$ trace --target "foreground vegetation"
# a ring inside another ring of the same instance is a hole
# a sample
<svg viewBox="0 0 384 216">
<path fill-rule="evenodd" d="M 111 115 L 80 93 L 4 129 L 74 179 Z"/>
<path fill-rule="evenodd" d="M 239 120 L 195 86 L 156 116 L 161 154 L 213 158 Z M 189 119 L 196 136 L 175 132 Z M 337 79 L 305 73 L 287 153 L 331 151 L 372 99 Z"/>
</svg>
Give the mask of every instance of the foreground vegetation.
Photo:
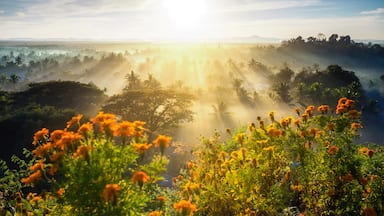
<svg viewBox="0 0 384 216">
<path fill-rule="evenodd" d="M 382 215 L 384 211 L 384 195 L 383 148 L 372 144 L 358 144 L 359 129 L 363 127 L 360 121 L 360 112 L 355 109 L 355 101 L 345 98 L 340 98 L 335 109 L 327 105 L 309 106 L 302 110 L 298 108 L 294 111 L 296 117 L 291 116 L 279 118 L 275 112 L 270 112 L 267 117 L 257 117 L 257 122 L 236 131 L 227 130 L 227 134 L 216 134 L 210 138 L 203 138 L 200 145 L 193 152 L 193 160 L 187 162 L 180 174 L 172 179 L 172 187 L 161 186 L 164 181 L 162 175 L 169 160 L 163 151 L 171 144 L 171 137 L 158 134 L 154 140 L 148 140 L 147 131 L 144 122 L 137 121 L 131 122 L 118 120 L 114 114 L 100 113 L 89 121 L 82 120 L 82 115 L 74 116 L 63 130 L 50 131 L 45 127 L 34 134 L 33 151 L 25 151 L 26 159 L 12 158 L 19 165 L 19 169 L 10 170 L 2 163 L 5 177 L 1 179 L 1 210 L 3 214 L 15 212 L 19 215 L 31 214 L 38 215 L 219 215 Z"/>
</svg>

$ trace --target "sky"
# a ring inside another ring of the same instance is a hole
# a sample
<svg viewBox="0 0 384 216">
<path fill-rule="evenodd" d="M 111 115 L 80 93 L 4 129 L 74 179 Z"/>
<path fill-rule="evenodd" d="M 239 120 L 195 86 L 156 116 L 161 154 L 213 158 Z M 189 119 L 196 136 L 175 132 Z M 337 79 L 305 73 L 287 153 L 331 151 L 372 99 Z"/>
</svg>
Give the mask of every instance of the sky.
<svg viewBox="0 0 384 216">
<path fill-rule="evenodd" d="M 354 39 L 384 40 L 384 0 L 0 0 L 0 39 L 17 39 L 21 38 L 44 39 L 61 38 L 66 39 L 121 40 L 137 40 L 141 41 L 160 40 L 206 40 L 257 36 L 270 38 L 289 39 L 300 35 L 305 38 L 323 33 L 328 36 L 334 33 L 341 35 L 349 35 Z"/>
</svg>

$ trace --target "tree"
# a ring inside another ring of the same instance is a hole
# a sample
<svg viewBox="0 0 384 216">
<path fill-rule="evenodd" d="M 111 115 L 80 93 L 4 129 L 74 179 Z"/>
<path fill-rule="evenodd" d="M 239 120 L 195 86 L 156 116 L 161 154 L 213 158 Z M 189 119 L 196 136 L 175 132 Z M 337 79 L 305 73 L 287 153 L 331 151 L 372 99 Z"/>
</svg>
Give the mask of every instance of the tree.
<svg viewBox="0 0 384 216">
<path fill-rule="evenodd" d="M 177 127 L 182 123 L 193 121 L 193 113 L 190 109 L 194 97 L 190 94 L 171 90 L 149 89 L 139 89 L 137 90 L 127 90 L 118 95 L 112 96 L 102 108 L 103 111 L 113 113 L 121 116 L 125 120 L 133 121 L 138 120 L 146 122 L 145 126 L 152 134 L 161 133 L 171 133 L 171 130 Z"/>
</svg>

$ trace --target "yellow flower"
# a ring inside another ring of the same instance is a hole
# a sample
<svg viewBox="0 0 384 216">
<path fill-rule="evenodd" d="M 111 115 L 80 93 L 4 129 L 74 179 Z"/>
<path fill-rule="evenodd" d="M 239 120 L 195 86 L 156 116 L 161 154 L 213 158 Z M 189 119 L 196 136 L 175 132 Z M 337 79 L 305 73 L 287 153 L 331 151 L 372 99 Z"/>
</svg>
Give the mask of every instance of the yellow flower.
<svg viewBox="0 0 384 216">
<path fill-rule="evenodd" d="M 185 200 L 181 200 L 180 202 L 174 204 L 173 206 L 176 210 L 177 212 L 182 214 L 183 215 L 193 215 L 193 213 L 197 211 L 197 207 L 189 201 Z"/>
<path fill-rule="evenodd" d="M 272 152 L 276 149 L 275 148 L 274 146 L 271 146 L 263 148 L 263 150 L 268 152 Z"/>
<path fill-rule="evenodd" d="M 33 141 L 33 145 L 37 145 L 40 141 L 45 141 L 45 140 L 47 137 L 49 133 L 49 130 L 46 128 L 42 128 L 41 130 L 37 131 L 34 135 Z"/>
<path fill-rule="evenodd" d="M 111 202 L 115 204 L 119 195 L 120 195 L 121 187 L 117 184 L 107 184 L 104 189 L 102 195 L 102 197 L 105 202 Z"/>
</svg>

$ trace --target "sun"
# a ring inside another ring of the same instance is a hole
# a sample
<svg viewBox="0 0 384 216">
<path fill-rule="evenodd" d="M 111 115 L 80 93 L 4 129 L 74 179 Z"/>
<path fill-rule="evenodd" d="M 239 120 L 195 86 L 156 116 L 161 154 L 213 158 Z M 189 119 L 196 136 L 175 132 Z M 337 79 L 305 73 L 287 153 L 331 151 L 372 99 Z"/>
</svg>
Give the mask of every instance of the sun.
<svg viewBox="0 0 384 216">
<path fill-rule="evenodd" d="M 185 31 L 194 29 L 200 25 L 206 10 L 205 4 L 205 0 L 165 0 L 164 3 L 165 9 L 171 25 L 181 31 L 185 30 Z"/>
</svg>

